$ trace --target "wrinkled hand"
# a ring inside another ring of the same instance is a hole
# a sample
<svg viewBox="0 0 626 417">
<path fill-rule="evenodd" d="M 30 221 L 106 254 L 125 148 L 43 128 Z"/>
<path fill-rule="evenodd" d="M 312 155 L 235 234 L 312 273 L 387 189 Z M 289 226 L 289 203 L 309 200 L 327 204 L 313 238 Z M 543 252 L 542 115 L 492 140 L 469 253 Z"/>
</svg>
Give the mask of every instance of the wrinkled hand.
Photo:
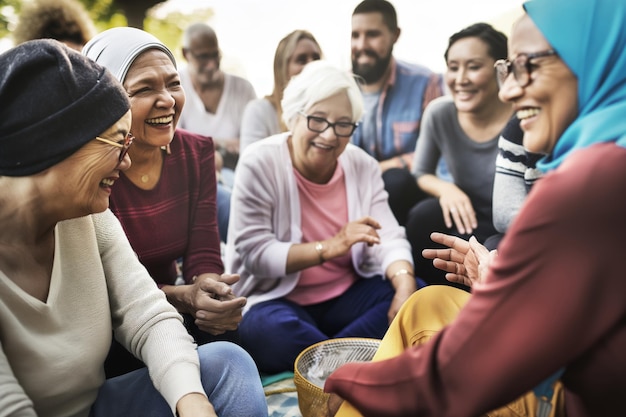
<svg viewBox="0 0 626 417">
<path fill-rule="evenodd" d="M 217 279 L 213 276 L 208 274 L 204 274 L 197 277 L 192 285 L 190 285 L 189 296 L 189 311 L 195 318 L 195 323 L 200 329 L 213 335 L 218 335 L 227 331 L 236 330 L 242 318 L 242 310 L 247 301 L 245 297 L 236 297 L 233 292 L 230 286 L 239 280 L 239 275 L 223 274 Z"/>
<path fill-rule="evenodd" d="M 407 276 L 411 281 L 404 284 L 398 286 L 395 293 L 388 311 L 388 322 L 391 323 L 404 303 L 417 289 L 414 277 Z"/>
<path fill-rule="evenodd" d="M 327 407 L 326 414 L 320 414 L 320 416 L 328 417 L 332 417 L 336 415 L 337 412 L 341 406 L 343 404 L 344 400 L 336 394 L 332 393 L 329 396 L 327 403 Z"/>
<path fill-rule="evenodd" d="M 363 242 L 370 246 L 380 243 L 380 238 L 377 232 L 382 226 L 376 220 L 369 216 L 365 216 L 357 220 L 350 222 L 342 227 L 342 229 L 332 238 L 328 240 L 329 246 L 325 254 L 327 259 L 342 256 L 348 253 L 351 247 L 356 243 Z"/>
<path fill-rule="evenodd" d="M 439 201 L 442 211 L 445 223 L 448 228 L 451 228 L 454 224 L 460 234 L 471 234 L 477 226 L 477 222 L 476 215 L 469 197 L 459 188 L 454 184 L 448 183 L 439 196 Z"/>
<path fill-rule="evenodd" d="M 222 139 L 218 140 L 218 145 L 219 143 L 220 148 L 224 149 L 226 152 L 234 154 L 239 154 L 240 146 L 240 142 L 238 138 L 232 138 L 230 139 Z"/>
<path fill-rule="evenodd" d="M 470 287 L 477 283 L 483 282 L 489 268 L 491 262 L 498 252 L 494 250 L 490 252 L 472 236 L 469 241 L 453 236 L 440 233 L 431 233 L 431 239 L 435 242 L 448 247 L 448 249 L 424 249 L 421 254 L 428 259 L 433 259 L 433 265 L 437 268 L 446 272 L 446 279 L 449 281 L 466 285 Z"/>
<path fill-rule="evenodd" d="M 223 158 L 220 152 L 215 152 L 214 154 L 215 168 L 217 173 L 221 172 L 221 171 L 223 167 Z"/>
<path fill-rule="evenodd" d="M 198 393 L 191 393 L 182 397 L 178 402 L 176 406 L 178 417 L 217 417 L 217 414 L 206 396 Z"/>
</svg>

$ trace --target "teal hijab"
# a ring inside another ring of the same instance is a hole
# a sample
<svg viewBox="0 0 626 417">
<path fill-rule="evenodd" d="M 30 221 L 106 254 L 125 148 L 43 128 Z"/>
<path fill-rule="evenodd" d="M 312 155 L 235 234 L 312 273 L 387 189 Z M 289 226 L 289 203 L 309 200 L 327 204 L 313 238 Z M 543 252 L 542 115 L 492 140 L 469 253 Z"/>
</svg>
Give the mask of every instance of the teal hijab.
<svg viewBox="0 0 626 417">
<path fill-rule="evenodd" d="M 578 116 L 558 140 L 551 154 L 546 156 L 539 161 L 538 166 L 542 171 L 549 171 L 558 167 L 571 152 L 602 142 L 615 142 L 620 146 L 626 147 L 626 0 L 531 0 L 523 4 L 526 12 L 564 62 L 578 79 Z"/>
</svg>

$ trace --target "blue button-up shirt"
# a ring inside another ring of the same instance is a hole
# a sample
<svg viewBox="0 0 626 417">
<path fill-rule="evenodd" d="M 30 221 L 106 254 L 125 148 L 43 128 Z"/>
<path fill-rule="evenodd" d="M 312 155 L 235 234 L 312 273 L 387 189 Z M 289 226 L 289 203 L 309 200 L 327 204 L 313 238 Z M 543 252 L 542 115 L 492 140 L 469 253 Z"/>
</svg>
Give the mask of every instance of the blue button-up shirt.
<svg viewBox="0 0 626 417">
<path fill-rule="evenodd" d="M 391 74 L 381 93 L 379 102 L 376 111 L 376 124 L 377 134 L 375 138 L 363 136 L 362 128 L 357 127 L 352 137 L 352 143 L 360 147 L 379 161 L 387 160 L 396 156 L 414 152 L 419 131 L 423 110 L 431 100 L 442 95 L 443 91 L 442 77 L 425 67 L 392 59 L 391 63 L 392 69 Z"/>
</svg>

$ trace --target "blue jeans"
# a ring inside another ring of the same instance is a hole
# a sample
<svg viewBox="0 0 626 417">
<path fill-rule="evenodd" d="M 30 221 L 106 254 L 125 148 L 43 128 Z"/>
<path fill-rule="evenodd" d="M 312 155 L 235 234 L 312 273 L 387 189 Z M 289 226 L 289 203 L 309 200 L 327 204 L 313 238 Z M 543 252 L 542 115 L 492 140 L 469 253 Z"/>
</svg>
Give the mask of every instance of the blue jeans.
<svg viewBox="0 0 626 417">
<path fill-rule="evenodd" d="M 221 417 L 259 416 L 264 417 L 268 415 L 268 408 L 258 372 L 250 356 L 235 344 L 226 342 L 214 342 L 198 347 L 202 385 L 217 414 Z M 137 417 L 172 417 L 171 409 L 159 392 L 155 389 L 149 377 L 147 368 L 143 368 L 124 375 L 106 380 L 99 392 L 96 401 L 92 407 L 90 417 L 132 416 Z"/>
<path fill-rule="evenodd" d="M 226 243 L 228 231 L 228 226 L 230 214 L 231 192 L 229 188 L 218 182 L 217 187 L 216 203 L 217 205 L 217 215 L 218 227 L 220 238 L 222 242 Z"/>
<path fill-rule="evenodd" d="M 359 279 L 343 294 L 326 302 L 307 306 L 301 306 L 284 298 L 267 301 L 253 306 L 244 316 L 239 328 L 240 343 L 252 356 L 261 372 L 270 374 L 293 370 L 294 362 L 298 354 L 307 347 L 318 342 L 332 338 L 351 337 L 364 337 L 382 339 L 389 325 L 387 314 L 395 292 L 389 281 L 376 277 L 367 279 Z"/>
</svg>

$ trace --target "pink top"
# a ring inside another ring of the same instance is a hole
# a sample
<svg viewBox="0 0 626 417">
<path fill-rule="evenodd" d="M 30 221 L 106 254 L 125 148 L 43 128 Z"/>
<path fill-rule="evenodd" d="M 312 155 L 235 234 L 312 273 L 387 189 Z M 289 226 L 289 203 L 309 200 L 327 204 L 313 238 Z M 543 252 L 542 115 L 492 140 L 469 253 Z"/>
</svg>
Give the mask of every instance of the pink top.
<svg viewBox="0 0 626 417">
<path fill-rule="evenodd" d="M 348 223 L 348 207 L 344 172 L 339 162 L 332 178 L 325 184 L 318 184 L 308 181 L 295 169 L 293 170 L 298 187 L 301 215 L 302 243 L 326 240 L 338 233 L 344 225 Z M 351 263 L 351 254 L 349 253 L 328 261 L 323 264 L 302 270 L 298 284 L 286 298 L 301 305 L 308 305 L 320 303 L 341 295 L 355 282 L 357 278 Z"/>
</svg>

